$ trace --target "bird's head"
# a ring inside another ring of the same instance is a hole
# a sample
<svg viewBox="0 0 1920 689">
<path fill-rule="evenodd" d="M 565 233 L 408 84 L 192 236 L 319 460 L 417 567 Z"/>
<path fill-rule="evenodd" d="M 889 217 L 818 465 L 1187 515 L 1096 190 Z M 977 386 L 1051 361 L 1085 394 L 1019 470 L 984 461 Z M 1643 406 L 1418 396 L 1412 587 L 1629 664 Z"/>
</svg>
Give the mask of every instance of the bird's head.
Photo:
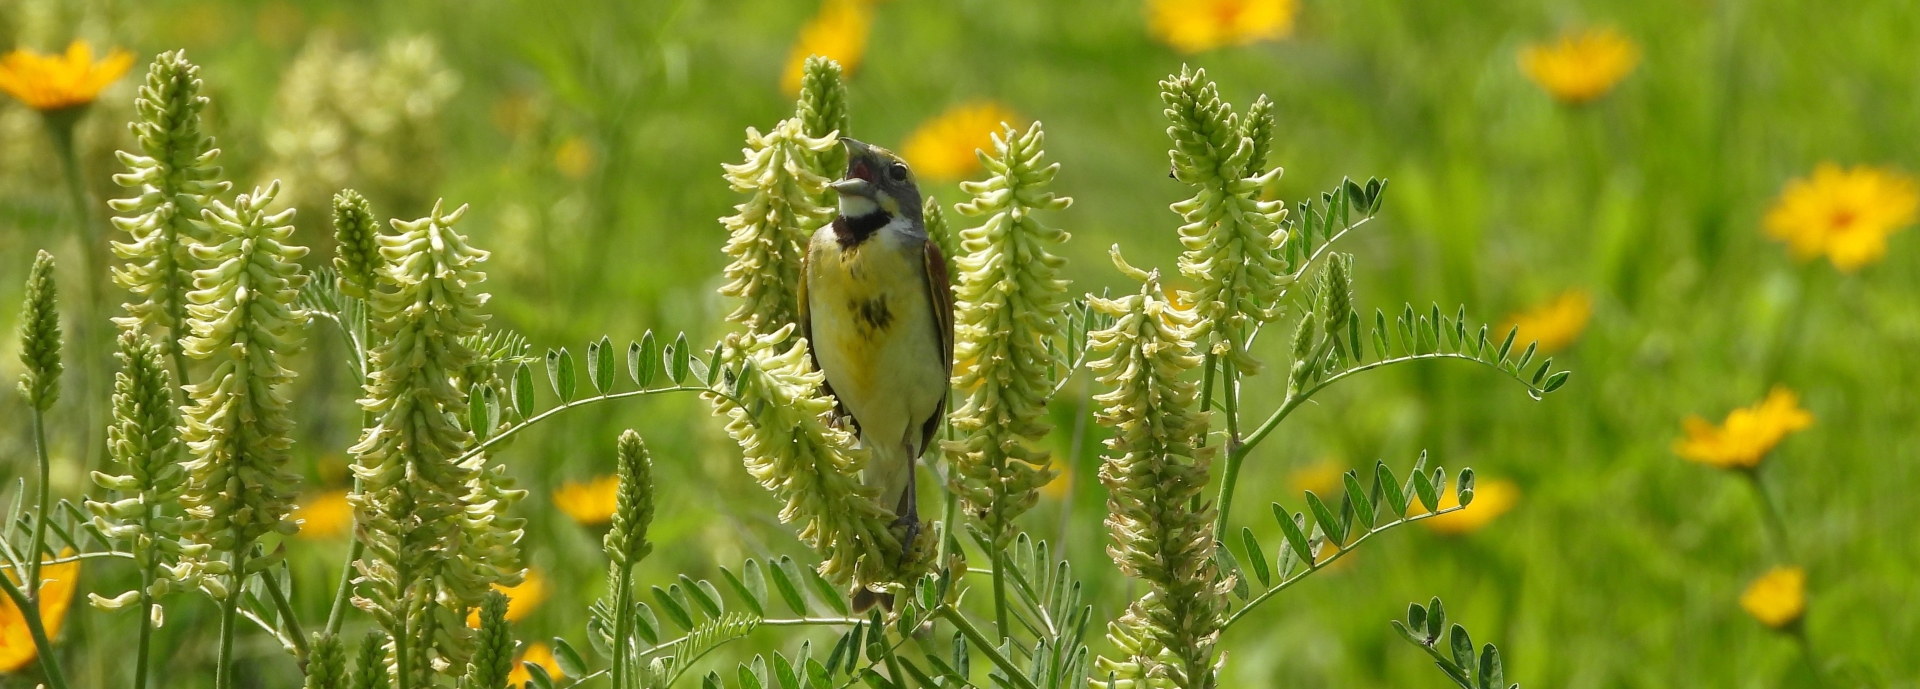
<svg viewBox="0 0 1920 689">
<path fill-rule="evenodd" d="M 865 218 L 878 214 L 886 218 L 903 216 L 918 221 L 922 212 L 922 200 L 913 174 L 905 161 L 892 151 L 844 137 L 840 140 L 849 155 L 844 179 L 833 182 L 831 186 L 839 193 L 839 213 L 848 219 Z"/>
</svg>

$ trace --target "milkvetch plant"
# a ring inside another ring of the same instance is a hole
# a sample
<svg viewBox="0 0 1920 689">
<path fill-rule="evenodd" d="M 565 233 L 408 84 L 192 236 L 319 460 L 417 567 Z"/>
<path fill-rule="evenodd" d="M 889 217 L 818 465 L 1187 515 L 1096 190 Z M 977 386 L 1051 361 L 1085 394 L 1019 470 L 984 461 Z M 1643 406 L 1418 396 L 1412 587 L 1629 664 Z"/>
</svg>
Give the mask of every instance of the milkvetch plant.
<svg viewBox="0 0 1920 689">
<path fill-rule="evenodd" d="M 240 635 L 255 630 L 285 649 L 311 689 L 570 687 L 603 680 L 616 689 L 650 689 L 697 681 L 704 687 L 1180 687 L 1225 687 L 1226 652 L 1247 615 L 1384 532 L 1420 520 L 1445 533 L 1475 530 L 1512 503 L 1508 486 L 1428 464 L 1331 473 L 1290 506 L 1269 505 L 1281 544 L 1264 543 L 1233 512 L 1239 472 L 1291 413 L 1337 382 L 1380 367 L 1439 360 L 1474 362 L 1514 378 L 1536 399 L 1567 383 L 1539 348 L 1432 306 L 1363 318 L 1355 302 L 1354 259 L 1334 245 L 1380 212 L 1387 183 L 1347 181 L 1293 206 L 1266 197 L 1283 118 L 1264 96 L 1238 113 L 1201 70 L 1185 69 L 1161 83 L 1173 177 L 1191 190 L 1163 221 L 1183 249 L 1157 266 L 1112 247 L 1111 264 L 1132 286 L 1119 296 L 1078 292 L 1064 274 L 1067 232 L 1050 223 L 1071 201 L 1052 191 L 1063 168 L 1046 157 L 1044 125 L 1004 123 L 974 155 L 982 171 L 951 210 L 927 198 L 923 221 L 956 277 L 953 410 L 926 461 L 944 507 L 930 524 L 906 524 L 862 479 L 870 453 L 842 417 L 793 320 L 800 248 L 832 216 L 850 116 L 840 64 L 816 57 L 802 61 L 794 115 L 748 138 L 743 163 L 724 166 L 724 181 L 745 200 L 724 220 L 729 331 L 709 346 L 647 330 L 620 348 L 612 337 L 542 351 L 489 318 L 485 251 L 460 229 L 471 208 L 441 201 L 415 220 L 385 219 L 358 191 L 337 190 L 329 219 L 338 249 L 330 266 L 304 269 L 290 211 L 271 211 L 278 184 L 229 198 L 198 116 L 205 104 L 195 68 L 176 52 L 157 57 L 137 102 L 139 155 L 124 156 L 119 280 L 129 292 L 109 433 L 114 470 L 93 476 L 106 493 L 79 506 L 50 496 L 42 419 L 58 393 L 63 360 L 51 256 L 40 254 L 28 285 L 20 348 L 42 475 L 0 531 L 0 590 L 19 613 L 50 687 L 68 686 L 52 647 L 66 593 L 46 580 L 88 559 L 131 562 L 139 588 L 89 596 L 97 607 L 140 611 L 135 687 L 145 686 L 154 637 L 176 592 L 204 591 L 220 614 L 217 688 L 234 687 Z M 709 403 L 771 511 L 811 557 L 752 556 L 707 575 L 644 581 L 658 502 L 654 459 L 638 428 L 613 441 L 614 475 L 555 493 L 557 506 L 591 527 L 605 522 L 606 593 L 590 607 L 582 648 L 563 637 L 520 643 L 515 629 L 554 586 L 524 564 L 522 498 L 505 471 L 515 437 L 582 408 L 683 392 Z M 1089 600 L 1059 545 L 1034 537 L 1027 525 L 1040 488 L 1055 477 L 1049 406 L 1078 380 L 1088 380 L 1096 421 L 1111 430 L 1099 472 L 1108 493 L 1108 555 L 1138 597 L 1111 611 Z M 351 489 L 315 493 L 296 511 L 300 479 L 287 467 L 293 425 L 304 414 L 287 400 L 295 353 L 312 337 L 339 338 L 336 365 L 361 387 Z M 1497 649 L 1477 649 L 1434 600 L 1395 625 L 1461 687 L 1495 689 L 1505 680 Z M 302 620 L 289 601 L 296 581 L 283 553 L 309 514 L 304 547 L 338 547 L 346 564 L 325 620 Z M 715 650 L 762 630 L 831 632 L 726 668 L 707 667 Z M 1266 370 L 1261 333 L 1283 333 L 1271 382 L 1281 402 L 1257 417 L 1240 402 L 1244 382 Z M 1769 592 L 1764 609 L 1779 618 L 1788 598 Z M 329 522 L 320 512 L 327 503 L 351 506 Z M 347 634 L 349 617 L 377 632 Z"/>
</svg>

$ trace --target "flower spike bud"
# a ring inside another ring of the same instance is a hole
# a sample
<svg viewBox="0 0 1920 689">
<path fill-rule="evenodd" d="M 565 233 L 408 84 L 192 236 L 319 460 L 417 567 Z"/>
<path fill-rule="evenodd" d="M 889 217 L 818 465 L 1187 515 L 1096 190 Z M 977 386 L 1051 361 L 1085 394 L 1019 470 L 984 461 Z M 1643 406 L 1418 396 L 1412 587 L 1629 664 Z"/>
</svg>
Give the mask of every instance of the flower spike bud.
<svg viewBox="0 0 1920 689">
<path fill-rule="evenodd" d="M 201 130 L 201 113 L 210 101 L 201 94 L 197 67 L 185 59 L 183 50 L 158 54 L 135 100 L 136 120 L 130 124 L 140 153 L 118 152 L 118 158 L 129 170 L 113 177 L 116 184 L 134 191 L 134 197 L 109 201 L 109 206 L 120 215 L 112 219 L 113 226 L 129 235 L 129 241 L 111 243 L 114 254 L 128 263 L 113 268 L 114 281 L 132 294 L 125 307 L 129 315 L 115 319 L 121 326 L 164 330 L 169 336 L 159 341 L 164 354 L 172 357 L 178 350 L 177 342 L 189 336 L 186 293 L 193 288 L 193 271 L 199 266 L 190 248 L 211 238 L 200 217 L 215 196 L 226 193 L 230 184 L 221 180 L 214 140 Z"/>
<path fill-rule="evenodd" d="M 1209 421 L 1198 403 L 1198 390 L 1186 374 L 1201 364 L 1192 339 L 1197 317 L 1167 299 L 1157 271 L 1144 271 L 1125 262 L 1116 246 L 1111 253 L 1116 269 L 1141 283 L 1139 293 L 1115 299 L 1089 297 L 1091 309 L 1114 318 L 1111 326 L 1089 333 L 1090 369 L 1110 391 L 1096 395 L 1096 421 L 1115 430 L 1099 474 L 1110 495 L 1108 525 L 1113 541 L 1107 551 L 1125 574 L 1148 581 L 1153 592 L 1130 613 L 1141 630 L 1178 661 L 1170 665 L 1140 654 L 1132 662 L 1160 669 L 1180 687 L 1211 686 L 1213 650 L 1231 581 L 1222 581 L 1213 560 L 1213 509 L 1200 505 L 1215 447 L 1202 445 Z"/>
<path fill-rule="evenodd" d="M 51 254 L 41 249 L 37 254 L 29 275 L 19 328 L 20 344 L 20 359 L 24 368 L 18 388 L 29 406 L 42 412 L 47 411 L 58 397 L 60 376 L 63 369 L 61 359 L 62 335 L 57 304 L 57 290 L 53 277 L 55 262 Z"/>
<path fill-rule="evenodd" d="M 799 538 L 821 556 L 820 574 L 836 584 L 877 585 L 900 580 L 920 567 L 918 554 L 903 555 L 902 536 L 894 531 L 895 514 L 878 504 L 876 488 L 863 485 L 858 477 L 868 458 L 851 433 L 830 421 L 835 403 L 819 393 L 824 376 L 813 368 L 805 339 L 791 338 L 793 327 L 785 327 L 771 334 L 733 333 L 720 343 L 717 362 L 738 374 L 734 395 L 703 394 L 727 420 L 726 431 L 741 445 L 748 474 L 784 502 L 778 518 L 784 523 L 801 522 Z"/>
<path fill-rule="evenodd" d="M 1270 136 L 1271 125 L 1258 121 L 1269 116 L 1270 108 L 1257 107 L 1245 131 L 1204 70 L 1184 70 L 1160 83 L 1173 146 L 1170 152 L 1175 178 L 1196 188 L 1196 195 L 1171 207 L 1186 223 L 1178 229 L 1184 250 L 1179 262 L 1182 274 L 1200 283 L 1184 300 L 1193 304 L 1201 322 L 1193 335 L 1207 352 L 1228 357 L 1243 374 L 1256 373 L 1260 364 L 1243 348 L 1253 326 L 1271 320 L 1290 271 L 1279 250 L 1286 237 L 1279 224 L 1287 212 L 1281 202 L 1260 200 L 1261 189 L 1281 172 L 1277 169 L 1254 175 L 1256 153 L 1264 156 L 1264 147 L 1249 134 Z"/>
<path fill-rule="evenodd" d="M 192 560 L 204 556 L 204 549 L 180 542 L 180 534 L 193 528 L 175 509 L 150 510 L 149 506 L 174 506 L 188 487 L 188 473 L 179 461 L 182 444 L 177 430 L 181 423 L 170 374 L 162 362 L 161 348 L 145 335 L 125 329 L 118 340 L 122 369 L 116 376 L 112 405 L 112 422 L 108 429 L 108 452 L 126 474 L 92 473 L 93 482 L 125 497 L 119 504 L 87 500 L 86 507 L 94 515 L 93 524 L 116 540 L 125 540 L 137 563 L 163 577 L 155 581 L 156 599 L 170 587 L 168 580 L 195 582 L 199 569 Z M 126 501 L 134 504 L 133 514 L 122 514 L 115 508 Z"/>
<path fill-rule="evenodd" d="M 349 189 L 337 193 L 333 202 L 333 220 L 337 250 L 334 264 L 338 273 L 341 293 L 365 299 L 374 287 L 382 260 L 376 238 L 378 234 L 377 224 L 367 199 L 355 190 Z"/>
<path fill-rule="evenodd" d="M 1243 134 L 1252 146 L 1243 177 L 1258 177 L 1266 171 L 1265 166 L 1272 147 L 1272 139 L 1276 122 L 1273 103 L 1264 93 L 1250 106 L 1244 124 Z"/>
<path fill-rule="evenodd" d="M 801 89 L 796 108 L 795 118 L 801 121 L 803 132 L 807 137 L 832 141 L 849 134 L 850 120 L 843 69 L 839 62 L 827 57 L 812 55 L 806 59 Z M 823 151 L 811 152 L 806 156 L 809 169 L 815 174 L 828 179 L 837 178 L 846 165 L 846 150 L 836 144 Z"/>
<path fill-rule="evenodd" d="M 1054 253 L 1070 237 L 1066 231 L 1040 223 L 1034 211 L 1066 209 L 1072 199 L 1054 195 L 1048 188 L 1060 166 L 1044 161 L 1042 126 L 1037 122 L 1021 132 L 1009 126 L 993 137 L 994 152 L 980 154 L 989 179 L 961 184 L 973 199 L 956 207 L 963 215 L 986 218 L 982 225 L 960 231 L 961 253 L 952 259 L 958 276 L 955 291 L 956 387 L 967 395 L 949 418 L 961 438 L 944 446 L 954 465 L 951 488 L 961 496 L 969 513 L 985 516 L 995 540 L 1012 539 L 1011 520 L 1037 503 L 1039 488 L 1055 478 L 1048 452 L 1037 445 L 1050 429 L 1044 413 L 1053 388 L 1043 373 L 1058 355 L 1047 344 L 1060 334 L 1068 302 L 1067 281 L 1060 277 L 1066 260 Z"/>
<path fill-rule="evenodd" d="M 462 686 L 468 689 L 504 689 L 513 664 L 514 642 L 507 616 L 508 598 L 497 591 L 489 591 L 482 602 L 479 611 L 479 628 L 474 652 L 468 665 Z"/>
<path fill-rule="evenodd" d="M 948 263 L 948 274 L 951 275 L 952 262 L 960 255 L 961 250 L 959 238 L 948 222 L 945 212 L 938 199 L 929 194 L 923 205 L 923 221 L 927 234 L 935 243 Z"/>
<path fill-rule="evenodd" d="M 807 136 L 799 119 L 787 119 L 765 135 L 749 128 L 743 163 L 723 166 L 727 180 L 734 191 L 749 195 L 747 200 L 735 206 L 736 214 L 720 219 L 730 235 L 724 250 L 731 260 L 724 273 L 729 282 L 721 288 L 721 294 L 743 300 L 727 318 L 755 333 L 768 334 L 797 321 L 797 285 L 805 248 L 814 230 L 833 219 L 836 208 L 824 202 L 829 177 L 813 168 L 818 156 L 840 148 L 833 139 Z"/>
<path fill-rule="evenodd" d="M 355 653 L 355 672 L 350 683 L 351 689 L 388 689 L 390 685 L 388 664 L 386 658 L 390 639 L 379 630 L 369 631 Z"/>
<path fill-rule="evenodd" d="M 651 460 L 645 444 L 638 432 L 628 429 L 619 438 L 617 467 L 619 486 L 616 506 L 609 531 L 604 539 L 605 552 L 614 567 L 630 567 L 648 555 L 652 548 L 646 537 L 654 510 L 654 489 Z"/>
<path fill-rule="evenodd" d="M 346 659 L 345 650 L 336 636 L 320 632 L 313 633 L 305 670 L 306 674 L 304 689 L 347 689 Z"/>
<path fill-rule="evenodd" d="M 307 314 L 296 307 L 298 291 L 308 279 L 297 262 L 308 249 L 290 244 L 293 210 L 267 214 L 280 186 L 276 183 L 237 198 L 232 207 L 215 200 L 202 214 L 216 240 L 193 247 L 193 255 L 207 267 L 193 273 L 195 290 L 187 294 L 190 335 L 182 344 L 186 356 L 208 361 L 210 368 L 204 381 L 187 387 L 192 400 L 183 437 L 193 456 L 186 466 L 192 481 L 182 500 L 193 518 L 207 520 L 195 538 L 228 553 L 245 553 L 254 540 L 269 533 L 292 534 L 298 527 L 289 517 L 300 478 L 287 469 L 293 424 L 286 392 L 296 374 L 283 363 L 299 352 Z"/>
</svg>

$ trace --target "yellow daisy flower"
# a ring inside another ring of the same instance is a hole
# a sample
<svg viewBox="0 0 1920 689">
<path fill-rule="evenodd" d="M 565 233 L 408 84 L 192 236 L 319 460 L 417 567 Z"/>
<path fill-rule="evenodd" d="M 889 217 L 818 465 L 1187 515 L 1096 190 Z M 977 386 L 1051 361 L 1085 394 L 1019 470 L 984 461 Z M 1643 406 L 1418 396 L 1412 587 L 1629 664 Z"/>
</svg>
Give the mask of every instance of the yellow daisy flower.
<svg viewBox="0 0 1920 689">
<path fill-rule="evenodd" d="M 505 619 L 509 622 L 517 622 L 528 616 L 548 598 L 547 583 L 543 575 L 537 570 L 530 568 L 524 574 L 522 583 L 516 586 L 504 586 L 496 584 L 491 587 L 509 598 Z M 478 628 L 480 623 L 478 608 L 470 611 L 466 624 L 472 628 Z"/>
<path fill-rule="evenodd" d="M 1830 162 L 1817 165 L 1811 177 L 1791 180 L 1763 221 L 1770 237 L 1787 242 L 1792 253 L 1803 261 L 1825 255 L 1837 269 L 1850 272 L 1879 259 L 1886 253 L 1887 236 L 1914 223 L 1920 208 L 1920 188 L 1912 177 L 1890 169 L 1860 165 L 1846 170 Z"/>
<path fill-rule="evenodd" d="M 1064 463 L 1061 463 L 1055 476 L 1047 483 L 1042 485 L 1039 490 L 1042 495 L 1052 500 L 1064 500 L 1072 486 L 1073 476 L 1072 468 Z"/>
<path fill-rule="evenodd" d="M 1149 30 L 1156 40 L 1185 53 L 1198 53 L 1226 46 L 1245 45 L 1261 41 L 1281 39 L 1292 34 L 1298 9 L 1298 0 L 1148 0 Z"/>
<path fill-rule="evenodd" d="M 1687 460 L 1727 469 L 1750 469 L 1755 467 L 1789 434 L 1809 427 L 1814 420 L 1811 414 L 1797 406 L 1797 394 L 1783 387 L 1775 387 L 1763 401 L 1751 407 L 1736 409 L 1730 412 L 1722 424 L 1717 426 L 1696 415 L 1687 417 L 1682 424 L 1687 436 L 1675 442 L 1672 450 Z"/>
<path fill-rule="evenodd" d="M 555 505 L 575 521 L 583 526 L 595 526 L 607 524 L 617 508 L 617 497 L 619 486 L 618 476 L 604 475 L 585 483 L 569 481 L 553 492 L 552 498 Z"/>
<path fill-rule="evenodd" d="M 514 660 L 508 678 L 508 686 L 513 687 L 523 686 L 532 679 L 531 674 L 524 666 L 523 662 L 531 662 L 544 668 L 552 678 L 557 679 L 565 676 L 554 657 L 550 648 L 546 643 L 536 641 L 526 644 L 520 656 Z"/>
<path fill-rule="evenodd" d="M 908 136 L 900 151 L 919 177 L 926 180 L 947 181 L 962 179 L 978 170 L 981 165 L 976 151 L 992 147 L 991 136 L 1001 131 L 1001 123 L 1020 125 L 1019 118 L 1008 108 L 993 101 L 982 101 L 953 107 L 923 124 Z"/>
<path fill-rule="evenodd" d="M 872 0 L 823 0 L 819 12 L 802 27 L 790 55 L 782 80 L 782 88 L 790 96 L 799 94 L 802 82 L 805 62 L 811 55 L 819 55 L 837 61 L 849 76 L 858 68 L 866 50 L 873 17 Z"/>
<path fill-rule="evenodd" d="M 42 581 L 39 606 L 43 626 L 50 640 L 57 638 L 74 594 L 79 574 L 80 562 L 75 560 L 46 566 L 41 571 Z M 24 614 L 10 598 L 0 595 L 0 674 L 16 672 L 37 658 L 37 651 L 27 626 Z M 13 573 L 10 567 L 0 567 L 7 570 L 6 575 L 18 584 L 20 578 Z M 72 550 L 62 552 L 62 557 L 70 555 Z"/>
<path fill-rule="evenodd" d="M 1465 509 L 1424 520 L 1420 522 L 1434 532 L 1445 535 L 1462 535 L 1480 530 L 1495 519 L 1513 508 L 1518 501 L 1520 492 L 1516 484 L 1507 480 L 1477 481 L 1474 493 L 1474 499 Z M 1449 509 L 1459 504 L 1457 492 L 1449 490 L 1441 494 L 1440 509 Z M 1417 497 L 1409 511 L 1416 514 L 1424 513 L 1424 506 L 1419 504 Z"/>
<path fill-rule="evenodd" d="M 1344 463 L 1328 458 L 1292 470 L 1288 473 L 1287 482 L 1290 492 L 1296 494 L 1309 491 L 1323 497 L 1337 495 L 1343 490 L 1343 475 L 1346 470 Z"/>
<path fill-rule="evenodd" d="M 74 40 L 64 54 L 51 55 L 25 49 L 16 49 L 0 58 L 0 89 L 34 109 L 45 112 L 61 110 L 87 105 L 96 99 L 101 91 L 127 73 L 133 64 L 134 56 L 125 50 L 113 49 L 101 60 L 95 63 L 90 45 L 84 40 Z"/>
<path fill-rule="evenodd" d="M 1546 352 L 1557 351 L 1575 342 L 1585 329 L 1592 312 L 1592 299 L 1587 291 L 1579 289 L 1570 289 L 1556 296 L 1552 300 L 1530 309 L 1510 315 L 1501 330 L 1517 326 L 1519 330 L 1515 347 L 1524 347 L 1525 343 L 1538 341 L 1540 350 Z M 1504 337 L 1504 331 L 1494 336 Z"/>
<path fill-rule="evenodd" d="M 1563 33 L 1553 44 L 1536 44 L 1525 47 L 1518 56 L 1519 65 L 1526 76 L 1558 101 L 1571 105 L 1585 104 L 1604 96 L 1635 69 L 1640 59 L 1639 47 L 1630 39 L 1611 27 Z"/>
<path fill-rule="evenodd" d="M 336 490 L 311 496 L 296 508 L 295 517 L 301 521 L 296 537 L 306 540 L 324 540 L 336 538 L 346 534 L 354 521 L 353 507 L 349 504 L 346 490 Z"/>
<path fill-rule="evenodd" d="M 1805 612 L 1805 572 L 1800 567 L 1775 567 L 1753 581 L 1740 597 L 1740 605 L 1755 619 L 1773 629 L 1784 629 L 1799 621 Z"/>
</svg>

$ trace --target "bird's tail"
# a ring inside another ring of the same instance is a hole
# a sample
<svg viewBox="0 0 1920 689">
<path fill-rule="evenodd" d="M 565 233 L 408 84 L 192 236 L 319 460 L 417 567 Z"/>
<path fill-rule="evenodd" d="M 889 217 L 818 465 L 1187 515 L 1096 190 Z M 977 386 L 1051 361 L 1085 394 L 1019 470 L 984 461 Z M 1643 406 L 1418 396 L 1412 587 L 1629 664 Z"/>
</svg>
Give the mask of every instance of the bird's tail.
<svg viewBox="0 0 1920 689">
<path fill-rule="evenodd" d="M 869 460 L 863 474 L 863 484 L 879 488 L 879 494 L 876 499 L 880 505 L 903 516 L 902 511 L 903 499 L 912 500 L 906 496 L 913 479 L 916 459 L 905 444 L 897 442 L 872 442 L 871 438 L 862 437 L 863 443 L 869 450 Z"/>
</svg>

